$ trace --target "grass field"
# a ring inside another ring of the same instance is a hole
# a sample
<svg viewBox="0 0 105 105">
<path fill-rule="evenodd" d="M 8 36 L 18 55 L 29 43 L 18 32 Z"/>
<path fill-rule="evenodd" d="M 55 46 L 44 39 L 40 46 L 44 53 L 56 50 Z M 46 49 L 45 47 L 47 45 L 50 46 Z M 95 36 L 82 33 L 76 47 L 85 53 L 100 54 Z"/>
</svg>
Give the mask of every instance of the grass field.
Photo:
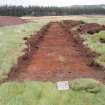
<svg viewBox="0 0 105 105">
<path fill-rule="evenodd" d="M 71 15 L 69 16 L 50 16 L 36 17 L 21 17 L 22 19 L 26 19 L 27 21 L 27 19 L 31 21 L 55 21 L 68 20 L 82 20 L 89 23 L 93 22 L 94 23 L 105 24 L 105 16 L 103 15 L 77 15 L 73 16 L 75 15 Z"/>
<path fill-rule="evenodd" d="M 70 89 L 68 90 L 63 90 L 61 91 L 57 89 L 56 84 L 55 84 L 48 82 L 42 83 L 44 82 L 39 82 L 27 81 L 23 83 L 19 83 L 13 82 L 5 83 L 0 86 L 0 105 L 85 105 L 104 105 L 105 95 L 105 86 L 100 83 L 97 81 L 90 79 L 80 79 L 78 80 L 74 80 L 71 82 L 70 83 Z"/>
<path fill-rule="evenodd" d="M 78 79 L 70 82 L 70 89 L 66 91 L 61 91 L 57 90 L 56 84 L 48 82 L 25 81 L 21 83 L 15 82 L 7 82 L 0 85 L 0 105 L 105 105 L 105 85 L 104 85 L 97 81 L 92 79 Z M 23 49 L 26 48 L 23 39 L 26 36 L 28 36 L 37 31 L 44 25 L 49 21 L 53 21 L 47 19 L 37 20 L 37 22 L 34 18 L 35 22 L 32 22 L 20 25 L 14 26 L 4 27 L 0 27 L 0 80 L 1 80 L 7 76 L 7 75 L 10 71 L 11 67 L 17 63 L 17 61 L 18 57 L 24 54 Z M 96 60 L 96 62 L 100 63 L 100 64 L 105 66 L 105 47 L 104 43 L 100 43 L 99 40 L 101 38 L 105 38 L 105 32 L 101 32 L 92 36 L 88 35 L 83 35 L 84 40 L 84 44 L 92 50 L 101 55 Z M 83 17 L 79 18 L 75 16 L 74 17 L 70 17 L 67 19 L 82 20 L 83 20 L 87 22 L 96 22 L 101 24 L 105 24 L 105 20 L 103 16 L 103 18 L 95 17 Z M 54 19 L 56 20 L 56 16 Z"/>
<path fill-rule="evenodd" d="M 25 47 L 25 43 L 23 39 L 26 36 L 28 36 L 32 34 L 32 33 L 37 31 L 40 30 L 41 27 L 47 23 L 48 22 L 43 21 L 45 22 L 32 22 L 20 25 L 13 26 L 1 27 L 0 28 L 0 80 L 6 77 L 6 76 L 10 71 L 11 67 L 17 63 L 17 61 L 18 57 L 24 54 L 24 52 L 23 51 L 26 46 Z"/>
</svg>

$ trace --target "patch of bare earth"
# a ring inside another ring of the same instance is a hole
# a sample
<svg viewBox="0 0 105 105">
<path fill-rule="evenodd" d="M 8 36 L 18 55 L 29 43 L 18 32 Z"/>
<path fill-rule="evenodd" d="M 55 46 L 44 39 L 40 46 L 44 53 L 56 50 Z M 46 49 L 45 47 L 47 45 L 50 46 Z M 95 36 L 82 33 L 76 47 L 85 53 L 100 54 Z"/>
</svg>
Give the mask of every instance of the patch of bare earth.
<svg viewBox="0 0 105 105">
<path fill-rule="evenodd" d="M 20 18 L 12 16 L 0 16 L 0 26 L 7 26 L 21 24 L 26 23 L 26 21 Z"/>
<path fill-rule="evenodd" d="M 83 49 L 78 44 L 75 40 L 74 42 L 73 34 L 71 32 L 71 34 L 64 30 L 60 23 L 54 22 L 56 23 L 51 23 L 47 30 L 43 32 L 43 34 L 40 40 L 37 45 L 36 49 L 33 48 L 32 55 L 28 58 L 26 60 L 24 59 L 18 66 L 18 67 L 13 70 L 15 72 L 11 72 L 8 76 L 7 80 L 17 80 L 15 81 L 24 80 L 33 80 L 50 81 L 67 80 L 71 80 L 71 79 L 84 77 L 85 78 L 87 77 L 97 79 L 103 82 L 104 82 L 105 76 L 105 72 L 94 67 L 89 66 L 90 60 L 89 56 L 85 56 L 82 52 Z M 34 48 L 34 43 L 33 46 Z"/>
<path fill-rule="evenodd" d="M 89 24 L 85 24 L 81 26 L 80 27 L 80 31 L 84 33 L 85 32 L 90 33 L 88 34 L 93 34 L 100 31 L 105 30 L 105 26 L 103 24 L 103 26 L 96 23 L 87 23 Z"/>
</svg>

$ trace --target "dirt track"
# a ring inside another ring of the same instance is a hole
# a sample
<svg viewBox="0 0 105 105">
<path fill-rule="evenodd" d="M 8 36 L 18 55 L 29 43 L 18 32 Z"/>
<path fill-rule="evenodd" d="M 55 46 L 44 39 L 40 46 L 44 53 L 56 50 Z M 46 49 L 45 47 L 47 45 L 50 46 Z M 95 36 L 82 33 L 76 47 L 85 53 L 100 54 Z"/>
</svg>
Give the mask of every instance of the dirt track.
<svg viewBox="0 0 105 105">
<path fill-rule="evenodd" d="M 77 45 L 72 36 L 67 32 L 65 32 L 61 25 L 58 23 L 52 23 L 51 25 L 45 33 L 44 38 L 38 45 L 38 50 L 33 53 L 32 57 L 28 60 L 27 64 L 23 64 L 16 72 L 10 73 L 8 79 L 11 80 L 28 80 L 26 79 L 33 80 L 42 80 L 42 81 L 46 80 L 50 81 L 66 80 L 70 80 L 75 78 L 86 77 L 91 77 L 99 80 L 104 81 L 105 77 L 104 71 L 98 70 L 93 67 L 88 66 L 89 62 L 89 58 L 85 57 L 87 56 L 82 55 L 81 48 Z"/>
</svg>

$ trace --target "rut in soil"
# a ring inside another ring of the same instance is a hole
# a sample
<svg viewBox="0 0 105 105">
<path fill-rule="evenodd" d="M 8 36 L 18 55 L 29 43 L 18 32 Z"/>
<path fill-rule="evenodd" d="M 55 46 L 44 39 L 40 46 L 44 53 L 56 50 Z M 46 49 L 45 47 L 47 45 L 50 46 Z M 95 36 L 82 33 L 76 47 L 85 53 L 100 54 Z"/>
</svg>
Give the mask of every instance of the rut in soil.
<svg viewBox="0 0 105 105">
<path fill-rule="evenodd" d="M 68 34 L 62 27 L 59 23 L 52 23 L 51 25 L 45 33 L 43 41 L 42 41 L 38 44 L 38 48 L 39 48 L 32 56 L 29 60 L 27 64 L 23 64 L 15 73 L 11 73 L 8 78 L 10 80 L 34 80 L 51 81 L 66 80 L 70 80 L 75 78 L 88 77 L 94 78 L 100 80 L 100 81 L 104 81 L 105 76 L 103 71 L 97 70 L 95 68 L 88 66 L 89 61 L 87 60 L 89 59 L 84 56 L 83 56 L 79 47 L 77 48 L 73 38 L 72 35 Z"/>
</svg>

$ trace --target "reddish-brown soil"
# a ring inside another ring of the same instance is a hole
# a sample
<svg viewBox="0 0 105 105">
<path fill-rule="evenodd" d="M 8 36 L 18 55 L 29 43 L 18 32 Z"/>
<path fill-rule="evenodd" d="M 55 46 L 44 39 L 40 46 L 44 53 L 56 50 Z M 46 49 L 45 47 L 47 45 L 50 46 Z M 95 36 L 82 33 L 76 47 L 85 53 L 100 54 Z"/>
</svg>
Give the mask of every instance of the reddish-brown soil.
<svg viewBox="0 0 105 105">
<path fill-rule="evenodd" d="M 101 70 L 94 67 L 91 67 L 89 66 L 90 60 L 89 56 L 85 56 L 82 52 L 82 48 L 78 44 L 73 38 L 73 34 L 70 34 L 66 31 L 64 29 L 59 23 L 51 23 L 47 30 L 43 33 L 43 37 L 40 42 L 38 42 L 37 46 L 37 50 L 34 50 L 31 57 L 29 58 L 27 58 L 26 63 L 24 60 L 20 65 L 20 66 L 18 65 L 17 69 L 16 69 L 8 75 L 8 80 L 32 80 L 51 81 L 66 80 L 70 80 L 75 78 L 88 77 L 94 78 L 104 82 L 105 76 L 104 71 L 101 71 Z"/>
<path fill-rule="evenodd" d="M 79 29 L 80 31 L 84 33 L 85 32 L 91 34 L 93 34 L 100 31 L 105 30 L 105 26 L 100 25 L 96 23 L 89 23 L 87 24 L 81 25 Z"/>
<path fill-rule="evenodd" d="M 13 25 L 22 24 L 26 22 L 26 21 L 17 17 L 9 16 L 0 16 L 0 26 L 8 26 Z"/>
<path fill-rule="evenodd" d="M 81 24 L 83 22 L 79 21 L 67 20 L 63 20 L 62 22 L 65 28 L 70 29 Z"/>
</svg>

